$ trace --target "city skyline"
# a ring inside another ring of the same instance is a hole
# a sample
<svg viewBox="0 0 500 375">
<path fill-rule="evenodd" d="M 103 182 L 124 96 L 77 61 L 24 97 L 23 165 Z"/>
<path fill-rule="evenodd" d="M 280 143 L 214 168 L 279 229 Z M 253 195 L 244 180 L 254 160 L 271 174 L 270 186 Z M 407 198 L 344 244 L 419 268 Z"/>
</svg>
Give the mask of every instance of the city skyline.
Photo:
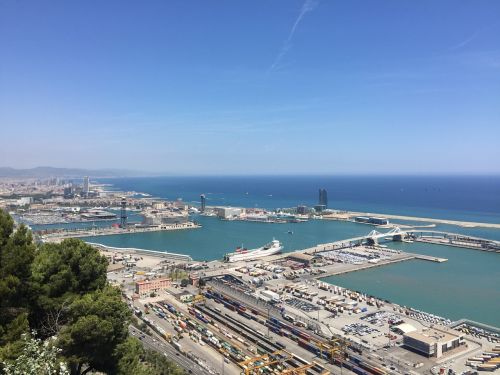
<svg viewBox="0 0 500 375">
<path fill-rule="evenodd" d="M 118 2 L 95 3 L 3 2 L 0 6 L 0 121 L 4 142 L 0 154 L 3 166 L 26 168 L 42 165 L 95 169 L 116 168 L 174 175 L 221 174 L 499 174 L 500 151 L 495 142 L 500 135 L 499 81 L 500 71 L 499 25 L 496 19 L 500 5 L 492 1 L 393 3 L 307 1 L 232 3 L 149 2 L 147 6 Z"/>
</svg>

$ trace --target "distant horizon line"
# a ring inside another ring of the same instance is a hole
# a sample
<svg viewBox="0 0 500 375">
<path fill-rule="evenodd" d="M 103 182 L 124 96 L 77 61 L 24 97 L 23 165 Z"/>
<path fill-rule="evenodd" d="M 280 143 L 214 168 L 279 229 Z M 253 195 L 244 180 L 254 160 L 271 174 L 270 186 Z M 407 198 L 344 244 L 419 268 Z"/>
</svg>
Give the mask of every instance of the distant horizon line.
<svg viewBox="0 0 500 375">
<path fill-rule="evenodd" d="M 56 172 L 53 174 L 48 173 L 44 176 L 16 175 L 9 176 L 0 174 L 0 178 L 14 177 L 35 178 L 64 177 L 81 177 L 88 176 L 94 178 L 151 178 L 174 177 L 282 177 L 500 177 L 500 171 L 484 172 L 465 171 L 459 172 L 438 172 L 434 171 L 422 172 L 335 172 L 331 173 L 313 172 L 274 173 L 270 172 L 254 173 L 222 173 L 192 172 L 185 173 L 175 172 L 167 172 L 141 171 L 133 169 L 124 169 L 109 167 L 96 169 L 81 167 L 63 167 L 39 166 L 28 168 L 4 167 L 0 166 L 0 171 L 8 169 L 20 172 L 28 172 L 31 170 L 47 169 L 60 170 L 60 175 Z M 63 170 L 71 171 L 65 176 Z M 93 172 L 101 175 L 97 176 L 92 176 Z M 107 177 L 104 173 L 110 173 Z"/>
</svg>

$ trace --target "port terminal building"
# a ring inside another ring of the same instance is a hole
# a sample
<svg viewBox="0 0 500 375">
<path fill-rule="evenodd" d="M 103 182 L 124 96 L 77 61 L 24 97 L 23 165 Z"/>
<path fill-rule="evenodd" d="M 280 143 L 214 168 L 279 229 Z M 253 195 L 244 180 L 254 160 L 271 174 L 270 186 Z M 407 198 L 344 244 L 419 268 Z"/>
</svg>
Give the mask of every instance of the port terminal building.
<svg viewBox="0 0 500 375">
<path fill-rule="evenodd" d="M 464 337 L 464 333 L 451 329 L 435 327 L 417 331 L 406 332 L 403 336 L 403 343 L 405 347 L 424 356 L 429 357 L 439 358 L 447 352 L 465 345 Z"/>
<path fill-rule="evenodd" d="M 216 210 L 217 216 L 222 219 L 229 219 L 237 217 L 240 217 L 241 215 L 244 211 L 242 208 L 230 207 L 217 207 Z"/>
</svg>

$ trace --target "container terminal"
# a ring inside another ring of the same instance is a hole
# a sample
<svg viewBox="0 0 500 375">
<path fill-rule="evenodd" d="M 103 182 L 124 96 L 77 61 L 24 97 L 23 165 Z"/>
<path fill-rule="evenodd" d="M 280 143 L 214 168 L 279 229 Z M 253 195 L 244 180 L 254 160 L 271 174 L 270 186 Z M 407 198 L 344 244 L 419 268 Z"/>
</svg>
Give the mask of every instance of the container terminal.
<svg viewBox="0 0 500 375">
<path fill-rule="evenodd" d="M 217 374 L 255 374 L 259 373 L 302 374 L 436 374 L 440 373 L 461 374 L 470 371 L 495 371 L 499 369 L 500 329 L 465 321 L 454 322 L 445 318 L 326 283 L 320 280 L 326 275 L 353 271 L 367 267 L 375 267 L 389 262 L 413 259 L 419 256 L 364 242 L 347 248 L 339 244 L 320 245 L 312 249 L 229 263 L 224 261 L 200 262 L 162 258 L 154 254 L 141 254 L 139 262 L 122 259 L 135 254 L 114 248 L 106 252 L 112 266 L 107 277 L 121 287 L 135 314 L 151 330 L 154 337 L 206 372 Z M 139 337 L 148 338 L 145 333 L 138 333 Z M 184 274 L 175 276 L 174 269 Z"/>
</svg>

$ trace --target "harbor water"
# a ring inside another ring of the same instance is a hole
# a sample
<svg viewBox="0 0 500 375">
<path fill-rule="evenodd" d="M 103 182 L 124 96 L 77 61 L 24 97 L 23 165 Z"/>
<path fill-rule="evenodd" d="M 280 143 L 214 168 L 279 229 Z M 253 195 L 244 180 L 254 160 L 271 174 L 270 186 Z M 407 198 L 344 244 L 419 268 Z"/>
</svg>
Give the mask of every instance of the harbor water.
<svg viewBox="0 0 500 375">
<path fill-rule="evenodd" d="M 171 199 L 181 198 L 188 203 L 197 202 L 200 194 L 205 192 L 209 205 L 224 205 L 271 208 L 295 206 L 299 204 L 314 205 L 317 201 L 317 188 L 322 187 L 328 188 L 329 206 L 333 208 L 456 220 L 500 223 L 500 177 L 451 177 L 447 178 L 429 177 L 238 177 L 191 177 L 163 178 L 112 179 L 104 181 L 121 190 L 144 192 L 159 197 Z M 453 319 L 466 318 L 500 327 L 500 255 L 474 250 L 419 243 L 389 243 L 390 247 L 412 252 L 446 258 L 449 262 L 439 263 L 414 260 L 328 278 L 329 282 Z M 357 223 L 320 220 L 311 220 L 305 223 L 283 224 L 258 223 L 239 221 L 224 221 L 211 217 L 196 216 L 192 218 L 202 225 L 202 229 L 90 237 L 85 240 L 118 247 L 134 247 L 188 254 L 198 261 L 221 259 L 225 253 L 233 251 L 238 246 L 253 248 L 261 246 L 274 238 L 283 242 L 285 251 L 307 248 L 315 245 L 368 234 L 374 227 Z M 439 224 L 431 230 L 454 232 L 500 240 L 500 230 L 487 228 L 464 228 L 459 226 Z"/>
</svg>

